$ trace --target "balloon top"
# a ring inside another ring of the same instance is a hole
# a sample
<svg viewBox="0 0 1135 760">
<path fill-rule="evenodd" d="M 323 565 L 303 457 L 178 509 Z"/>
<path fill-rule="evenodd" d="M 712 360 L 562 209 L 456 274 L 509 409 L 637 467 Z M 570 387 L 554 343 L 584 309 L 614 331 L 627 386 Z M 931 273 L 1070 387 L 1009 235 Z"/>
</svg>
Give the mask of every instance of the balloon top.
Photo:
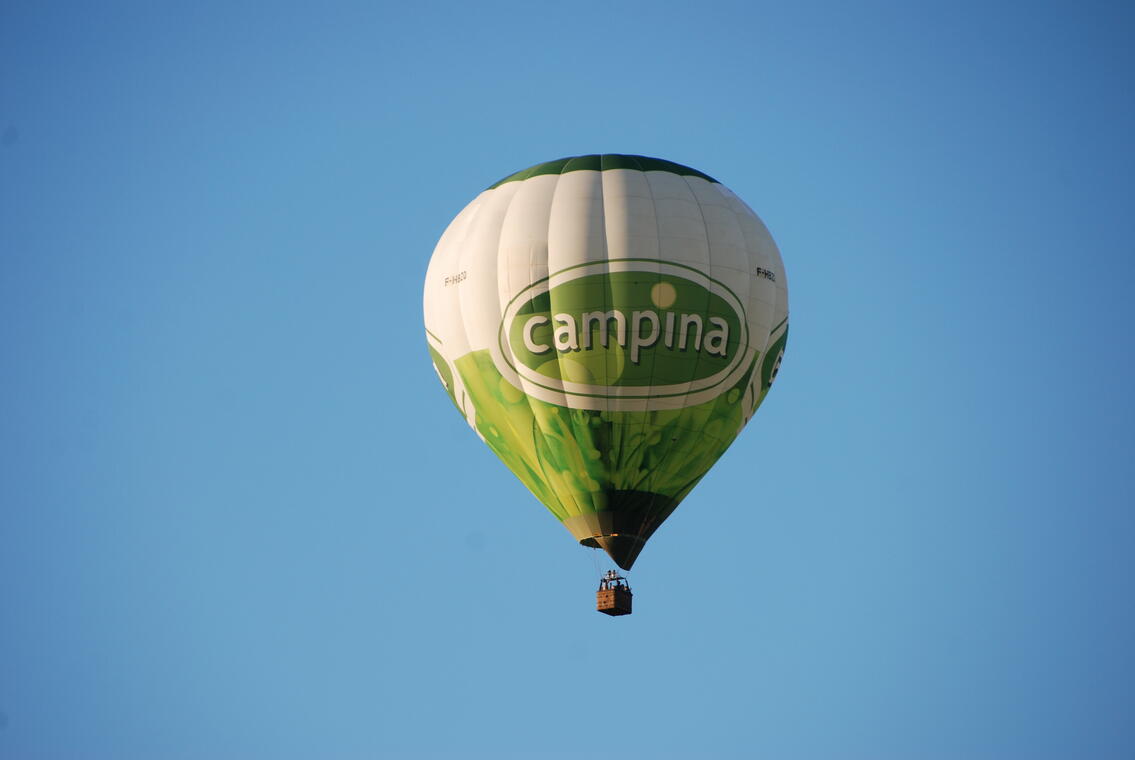
<svg viewBox="0 0 1135 760">
<path fill-rule="evenodd" d="M 695 169 L 663 159 L 633 155 L 611 154 L 592 154 L 582 156 L 561 158 L 554 161 L 538 164 L 505 177 L 487 188 L 491 190 L 503 184 L 514 181 L 522 181 L 536 176 L 552 174 L 556 175 L 582 170 L 603 171 L 617 169 L 629 169 L 643 171 L 661 171 L 686 176 L 699 177 L 712 183 L 720 184 L 717 180 Z"/>
</svg>

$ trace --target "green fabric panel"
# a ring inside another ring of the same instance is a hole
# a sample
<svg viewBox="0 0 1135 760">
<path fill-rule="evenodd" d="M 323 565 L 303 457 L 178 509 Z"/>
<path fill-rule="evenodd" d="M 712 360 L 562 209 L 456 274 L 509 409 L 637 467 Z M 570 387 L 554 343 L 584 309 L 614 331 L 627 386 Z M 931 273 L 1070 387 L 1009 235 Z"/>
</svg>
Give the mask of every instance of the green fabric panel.
<svg viewBox="0 0 1135 760">
<path fill-rule="evenodd" d="M 538 164 L 503 178 L 489 187 L 490 190 L 509 182 L 526 180 L 532 177 L 550 174 L 561 174 L 573 171 L 593 170 L 630 169 L 644 171 L 664 171 L 683 176 L 696 176 L 710 182 L 717 183 L 715 179 L 695 169 L 673 162 L 662 159 L 633 155 L 611 154 L 592 154 L 583 156 L 562 158 L 554 161 Z"/>
<path fill-rule="evenodd" d="M 455 395 L 452 373 L 448 363 L 440 353 L 434 349 L 431 345 L 427 344 L 428 350 L 436 371 L 449 397 L 459 412 L 462 411 Z"/>
<path fill-rule="evenodd" d="M 598 171 L 602 169 L 601 162 L 601 156 L 595 154 L 570 158 L 560 171 L 561 174 L 573 171 L 588 170 Z"/>
<path fill-rule="evenodd" d="M 611 412 L 571 409 L 538 401 L 517 391 L 500 375 L 487 351 L 474 351 L 458 359 L 455 364 L 476 407 L 476 426 L 490 448 L 560 521 L 603 512 L 619 515 L 635 528 L 632 532 L 645 540 L 669 515 L 723 453 L 743 426 L 740 401 L 756 367 L 756 360 L 738 383 L 712 401 L 681 409 L 646 412 Z M 621 559 L 628 568 L 638 551 Z"/>
</svg>

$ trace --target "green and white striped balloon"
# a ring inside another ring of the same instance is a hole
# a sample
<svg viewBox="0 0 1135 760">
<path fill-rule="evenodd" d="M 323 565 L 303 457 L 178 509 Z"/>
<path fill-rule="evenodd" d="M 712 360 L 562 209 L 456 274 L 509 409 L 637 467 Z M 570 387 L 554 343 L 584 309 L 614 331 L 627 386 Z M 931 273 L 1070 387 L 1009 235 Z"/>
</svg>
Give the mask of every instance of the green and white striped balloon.
<svg viewBox="0 0 1135 760">
<path fill-rule="evenodd" d="M 650 536 L 721 456 L 764 399 L 779 367 L 787 336 L 787 294 L 784 268 L 777 247 L 759 217 L 725 186 L 699 171 L 665 160 L 629 155 L 587 155 L 540 164 L 501 180 L 478 195 L 447 227 L 427 268 L 424 297 L 425 325 L 430 354 L 451 400 L 486 444 L 583 545 L 604 548 L 621 568 L 629 569 Z"/>
</svg>

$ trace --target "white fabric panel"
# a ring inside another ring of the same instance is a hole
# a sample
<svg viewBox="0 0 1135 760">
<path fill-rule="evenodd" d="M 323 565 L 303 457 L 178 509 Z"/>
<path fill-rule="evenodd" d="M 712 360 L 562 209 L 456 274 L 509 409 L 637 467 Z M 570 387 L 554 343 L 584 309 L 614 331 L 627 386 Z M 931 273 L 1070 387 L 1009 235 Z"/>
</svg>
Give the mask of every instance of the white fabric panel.
<svg viewBox="0 0 1135 760">
<path fill-rule="evenodd" d="M 477 350 L 489 347 L 496 339 L 501 313 L 498 297 L 497 265 L 499 241 L 503 220 L 512 197 L 519 189 L 518 183 L 508 183 L 484 194 L 482 208 L 472 222 L 469 234 L 457 254 L 458 267 L 467 274 L 467 278 L 456 288 L 461 316 L 470 348 Z"/>
<path fill-rule="evenodd" d="M 746 305 L 750 325 L 752 329 L 752 346 L 761 353 L 762 359 L 767 346 L 769 333 L 776 324 L 775 318 L 775 302 L 751 295 Z"/>
<path fill-rule="evenodd" d="M 700 177 L 688 176 L 683 178 L 701 206 L 721 206 L 733 210 L 732 201 L 735 197 L 730 193 L 719 183 L 710 182 Z"/>
<path fill-rule="evenodd" d="M 746 240 L 736 214 L 729 208 L 719 205 L 703 205 L 701 209 L 711 254 L 710 258 L 714 268 L 725 267 L 740 270 L 747 274 L 750 270 L 750 257 Z M 739 292 L 738 296 L 744 298 L 743 294 Z"/>
<path fill-rule="evenodd" d="M 604 261 L 608 259 L 602 193 L 601 172 L 582 170 L 560 175 L 552 199 L 548 228 L 548 268 L 550 273 L 555 273 L 567 267 L 591 261 Z"/>
<path fill-rule="evenodd" d="M 518 186 L 503 220 L 498 252 L 498 298 L 502 312 L 511 298 L 532 283 L 548 276 L 548 232 L 553 197 L 559 177 L 555 175 L 542 175 L 523 182 L 511 183 Z"/>
<path fill-rule="evenodd" d="M 462 210 L 443 233 L 428 266 L 424 290 L 425 327 L 441 340 L 444 350 L 444 355 L 451 360 L 470 351 L 456 295 L 459 284 L 453 281 L 460 273 L 459 255 L 469 239 L 471 224 L 481 209 L 483 194 Z"/>
<path fill-rule="evenodd" d="M 658 225 L 649 185 L 642 172 L 631 170 L 611 170 L 602 172 L 602 191 L 608 250 L 610 259 L 627 258 L 644 258 L 657 259 L 659 254 Z"/>
<path fill-rule="evenodd" d="M 710 261 L 708 246 L 700 209 L 696 199 L 683 177 L 668 172 L 652 171 L 644 174 L 651 188 L 659 230 L 660 256 L 662 260 L 689 265 L 707 273 Z"/>
</svg>

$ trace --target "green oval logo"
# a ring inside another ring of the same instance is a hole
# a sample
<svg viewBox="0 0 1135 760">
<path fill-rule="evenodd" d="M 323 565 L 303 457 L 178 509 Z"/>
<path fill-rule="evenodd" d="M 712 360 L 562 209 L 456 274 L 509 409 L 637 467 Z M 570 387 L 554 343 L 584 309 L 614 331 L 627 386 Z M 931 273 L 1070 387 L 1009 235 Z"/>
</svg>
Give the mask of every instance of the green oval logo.
<svg viewBox="0 0 1135 760">
<path fill-rule="evenodd" d="M 526 289 L 508 305 L 501 327 L 500 350 L 509 368 L 526 382 L 525 389 L 531 393 L 533 387 L 574 396 L 610 396 L 628 399 L 705 393 L 735 372 L 748 349 L 747 324 L 739 301 L 726 287 L 691 268 L 650 262 L 617 262 L 587 265 L 552 276 Z"/>
</svg>

